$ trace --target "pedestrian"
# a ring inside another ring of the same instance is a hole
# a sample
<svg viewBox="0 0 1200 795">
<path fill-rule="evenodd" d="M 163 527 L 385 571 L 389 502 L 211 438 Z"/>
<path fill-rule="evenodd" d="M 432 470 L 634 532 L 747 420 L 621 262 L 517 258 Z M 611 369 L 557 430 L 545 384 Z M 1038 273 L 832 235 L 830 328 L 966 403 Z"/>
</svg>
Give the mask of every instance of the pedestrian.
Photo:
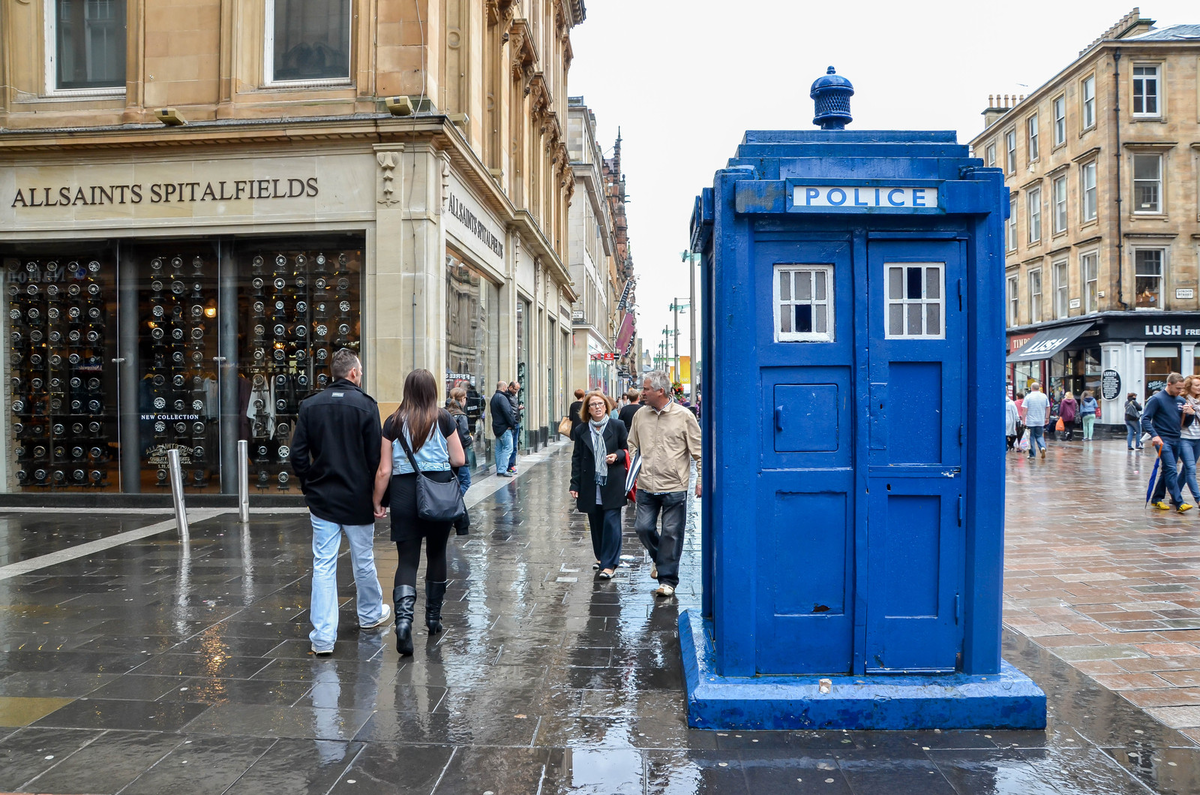
<svg viewBox="0 0 1200 795">
<path fill-rule="evenodd" d="M 1127 401 L 1124 407 L 1125 422 L 1127 430 L 1127 450 L 1134 450 L 1136 445 L 1136 450 L 1142 450 L 1140 421 L 1142 414 L 1142 406 L 1137 400 L 1136 392 L 1129 392 L 1127 396 Z"/>
<path fill-rule="evenodd" d="M 1044 460 L 1046 449 L 1044 437 L 1049 409 L 1049 399 L 1041 390 L 1041 385 L 1037 382 L 1033 382 L 1030 387 L 1030 391 L 1025 397 L 1022 405 L 1023 419 L 1030 437 L 1030 448 L 1029 457 L 1034 458 L 1037 454 Z"/>
<path fill-rule="evenodd" d="M 395 606 L 397 650 L 401 656 L 413 655 L 412 624 L 415 606 L 417 573 L 423 539 L 426 553 L 425 616 L 430 636 L 442 631 L 441 612 L 447 587 L 447 569 L 446 550 L 452 523 L 430 521 L 419 518 L 417 512 L 417 477 L 443 483 L 454 480 L 453 467 L 463 467 L 466 461 L 456 422 L 446 410 L 437 406 L 437 384 L 431 371 L 418 368 L 409 373 L 404 382 L 402 401 L 396 410 L 384 423 L 378 468 L 374 478 L 374 512 L 378 519 L 388 515 L 382 499 L 390 486 L 391 540 L 396 543 L 398 556 L 393 595 Z M 417 474 L 410 460 L 410 453 L 421 474 Z"/>
<path fill-rule="evenodd" d="M 515 424 L 513 432 L 513 445 L 507 469 L 510 475 L 516 476 L 517 472 L 518 451 L 520 444 L 523 413 L 525 406 L 520 400 L 521 383 L 515 380 L 509 383 L 508 395 L 515 419 Z"/>
<path fill-rule="evenodd" d="M 575 433 L 571 472 L 570 495 L 577 500 L 577 508 L 588 516 L 592 544 L 600 579 L 611 579 L 619 564 L 621 549 L 621 510 L 626 500 L 625 483 L 628 457 L 627 430 L 622 422 L 609 417 L 613 402 L 599 390 L 587 394 L 583 402 L 586 421 Z"/>
<path fill-rule="evenodd" d="M 1011 397 L 1009 397 L 1006 390 L 1006 439 L 1007 445 L 1006 452 L 1014 449 L 1014 445 L 1017 439 L 1017 427 L 1020 422 L 1019 412 L 1015 403 Z"/>
<path fill-rule="evenodd" d="M 701 441 L 700 428 L 694 415 L 673 401 L 670 380 L 665 372 L 658 370 L 647 374 L 643 381 L 642 398 L 648 408 L 635 414 L 628 440 L 631 455 L 640 452 L 641 466 L 637 481 L 636 530 L 652 561 L 651 577 L 659 582 L 655 596 L 671 597 L 679 583 L 679 562 L 683 548 L 686 513 L 686 501 L 691 461 L 695 460 L 697 469 L 696 498 L 701 497 Z M 662 517 L 660 534 L 658 528 L 660 512 Z"/>
<path fill-rule="evenodd" d="M 1177 373 L 1170 373 L 1167 378 L 1165 387 L 1148 400 L 1141 418 L 1142 429 L 1152 434 L 1151 442 L 1160 453 L 1162 477 L 1165 482 L 1165 490 L 1160 496 L 1157 489 L 1152 500 L 1155 507 L 1161 510 L 1170 510 L 1172 505 L 1179 514 L 1190 510 L 1193 506 L 1184 502 L 1177 472 L 1177 464 L 1182 455 L 1180 434 L 1186 409 L 1182 395 L 1183 377 Z M 1168 504 L 1164 499 L 1168 491 L 1173 504 Z"/>
<path fill-rule="evenodd" d="M 495 474 L 500 477 L 512 477 L 508 470 L 508 464 L 514 449 L 514 432 L 517 422 L 508 393 L 508 382 L 498 381 L 495 392 L 489 402 L 489 411 L 491 415 L 492 429 L 496 439 L 494 454 L 495 458 Z"/>
<path fill-rule="evenodd" d="M 301 402 L 291 441 L 289 460 L 308 505 L 313 533 L 313 567 L 310 603 L 310 649 L 315 656 L 332 655 L 337 635 L 339 604 L 337 589 L 337 560 L 342 534 L 348 539 L 356 592 L 357 613 L 360 629 L 374 629 L 387 624 L 392 610 L 383 601 L 373 554 L 375 517 L 369 510 L 371 484 L 380 461 L 381 440 L 377 402 L 362 390 L 362 365 L 356 353 L 344 348 L 334 353 L 329 367 L 333 381 L 326 388 Z"/>
<path fill-rule="evenodd" d="M 628 402 L 619 412 L 619 419 L 624 423 L 627 432 L 631 429 L 634 415 L 642 408 L 639 390 L 632 389 L 627 392 L 625 396 Z"/>
<path fill-rule="evenodd" d="M 465 452 L 471 449 L 474 441 L 470 431 L 470 421 L 469 416 L 466 412 L 467 402 L 467 393 L 465 389 L 460 387 L 452 389 L 446 402 L 445 407 L 455 421 L 461 444 Z M 471 473 L 469 464 L 452 469 L 458 479 L 461 493 L 464 498 L 471 484 Z M 464 511 L 463 515 L 454 524 L 457 535 L 465 535 L 469 534 L 470 519 L 468 511 Z"/>
<path fill-rule="evenodd" d="M 1063 432 L 1059 435 L 1060 440 L 1069 441 L 1073 439 L 1074 424 L 1076 420 L 1078 412 L 1078 403 L 1075 399 L 1071 391 L 1067 391 L 1059 404 L 1059 417 L 1063 422 L 1064 428 Z"/>
<path fill-rule="evenodd" d="M 1088 441 L 1093 440 L 1094 428 L 1095 423 L 1099 409 L 1099 405 L 1090 390 L 1085 390 L 1082 395 L 1082 401 L 1080 405 L 1080 411 L 1083 433 L 1083 440 Z"/>
<path fill-rule="evenodd" d="M 575 431 L 585 421 L 581 420 L 583 403 L 583 399 L 586 393 L 584 389 L 577 389 L 573 391 L 576 400 L 570 404 L 568 411 L 568 416 L 571 422 L 570 438 L 574 439 Z"/>
</svg>

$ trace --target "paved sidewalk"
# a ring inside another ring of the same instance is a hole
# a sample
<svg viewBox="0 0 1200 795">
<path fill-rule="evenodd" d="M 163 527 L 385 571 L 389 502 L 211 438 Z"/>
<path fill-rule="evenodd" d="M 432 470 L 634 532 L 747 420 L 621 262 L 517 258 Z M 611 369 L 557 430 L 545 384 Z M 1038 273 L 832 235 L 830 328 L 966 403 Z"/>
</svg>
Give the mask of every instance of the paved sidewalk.
<svg viewBox="0 0 1200 795">
<path fill-rule="evenodd" d="M 302 514 L 259 517 L 245 530 L 228 515 L 194 523 L 189 545 L 164 532 L 0 581 L 0 727 L 0 791 L 59 793 L 494 793 L 671 793 L 813 793 L 887 795 L 1200 792 L 1197 743 L 1058 657 L 1071 643 L 1043 647 L 1048 637 L 1006 632 L 1006 656 L 1047 689 L 1052 712 L 1047 732 L 701 732 L 686 728 L 676 622 L 679 609 L 698 605 L 698 535 L 690 536 L 677 599 L 654 601 L 648 566 L 626 517 L 625 565 L 611 583 L 595 579 L 585 524 L 567 496 L 569 456 L 560 450 L 474 506 L 472 536 L 453 541 L 445 633 L 431 640 L 420 630 L 415 657 L 399 660 L 391 631 L 368 633 L 356 630 L 348 565 L 341 570 L 342 627 L 333 659 L 313 659 L 306 640 L 311 530 Z M 1055 448 L 1046 464 L 1010 466 L 1010 544 L 1016 568 L 1009 582 L 1013 626 L 1051 625 L 1051 603 L 1031 603 L 1088 588 L 1114 588 L 1110 581 L 1053 579 L 1082 572 L 1126 558 L 1121 538 L 1189 537 L 1195 517 L 1145 517 L 1124 507 L 1113 478 L 1103 499 L 1077 496 L 1102 481 L 1084 465 L 1121 457 Z M 45 513 L 0 517 L 0 545 L 13 561 L 152 524 L 159 519 Z M 396 556 L 381 525 L 376 547 L 380 576 L 388 590 Z M 1117 526 L 1106 510 L 1130 522 Z"/>
</svg>

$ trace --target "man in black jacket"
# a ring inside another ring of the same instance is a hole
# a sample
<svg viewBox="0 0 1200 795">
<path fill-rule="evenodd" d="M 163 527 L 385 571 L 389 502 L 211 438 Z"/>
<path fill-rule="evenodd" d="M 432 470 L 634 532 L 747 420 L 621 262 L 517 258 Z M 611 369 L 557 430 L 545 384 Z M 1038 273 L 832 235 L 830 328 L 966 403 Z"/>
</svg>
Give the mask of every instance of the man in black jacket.
<svg viewBox="0 0 1200 795">
<path fill-rule="evenodd" d="M 337 635 L 338 611 L 336 576 L 337 556 L 343 531 L 349 542 L 357 596 L 359 626 L 368 630 L 387 625 L 392 608 L 384 603 L 373 556 L 374 517 L 373 488 L 381 454 L 382 435 L 376 401 L 361 390 L 362 366 L 355 352 L 345 348 L 336 352 L 331 361 L 332 384 L 301 403 L 288 458 L 304 492 L 313 530 L 313 571 L 310 612 L 313 629 L 309 636 L 313 654 L 320 656 L 331 655 Z"/>
<path fill-rule="evenodd" d="M 503 477 L 512 477 L 508 470 L 508 463 L 514 448 L 514 433 L 517 423 L 512 403 L 508 395 L 508 383 L 500 380 L 489 404 L 493 432 L 496 438 L 495 455 L 496 475 Z"/>
</svg>

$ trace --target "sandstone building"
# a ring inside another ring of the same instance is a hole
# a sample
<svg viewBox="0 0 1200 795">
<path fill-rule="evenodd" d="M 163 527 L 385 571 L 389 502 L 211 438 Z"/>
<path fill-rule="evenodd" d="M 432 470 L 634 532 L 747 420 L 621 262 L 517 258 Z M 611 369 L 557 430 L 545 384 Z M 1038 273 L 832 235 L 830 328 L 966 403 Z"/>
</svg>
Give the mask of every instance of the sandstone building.
<svg viewBox="0 0 1200 795">
<path fill-rule="evenodd" d="M 1134 9 L 1045 84 L 1023 98 L 993 97 L 985 114 L 986 129 L 971 142 L 975 155 L 1003 171 L 1012 196 L 1006 231 L 1006 304 L 1009 381 L 1020 392 L 1039 379 L 1054 392 L 1093 390 L 1102 403 L 1102 424 L 1122 425 L 1125 394 L 1134 391 L 1141 400 L 1159 388 L 1168 372 L 1200 373 L 1200 285 L 1197 278 L 1200 249 L 1200 24 L 1159 28 Z"/>
<path fill-rule="evenodd" d="M 568 268 L 568 210 L 577 185 L 567 146 L 567 87 L 572 29 L 585 19 L 584 0 L 200 0 L 183 4 L 124 0 L 30 0 L 0 5 L 0 242 L 6 290 L 0 363 L 9 386 L 1 423 L 0 491 L 44 493 L 47 489 L 162 492 L 167 450 L 179 449 L 192 490 L 232 492 L 239 438 L 249 441 L 252 483 L 264 494 L 296 494 L 285 460 L 298 402 L 328 379 L 328 357 L 341 345 L 361 350 L 367 387 L 386 414 L 397 405 L 405 373 L 420 366 L 469 391 L 471 415 L 478 420 L 498 379 L 524 383 L 524 445 L 544 445 L 570 401 L 571 309 L 577 297 Z M 485 467 L 492 436 L 486 416 L 477 427 L 473 464 Z"/>
</svg>

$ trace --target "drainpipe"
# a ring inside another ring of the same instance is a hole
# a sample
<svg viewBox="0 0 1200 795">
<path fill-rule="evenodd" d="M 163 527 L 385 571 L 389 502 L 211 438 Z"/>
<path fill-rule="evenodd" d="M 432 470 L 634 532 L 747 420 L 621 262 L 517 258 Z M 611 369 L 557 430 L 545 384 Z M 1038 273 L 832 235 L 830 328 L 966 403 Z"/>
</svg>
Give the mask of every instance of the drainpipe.
<svg viewBox="0 0 1200 795">
<path fill-rule="evenodd" d="M 1122 310 L 1129 309 L 1123 297 L 1123 222 L 1122 193 L 1123 185 L 1121 173 L 1122 154 L 1121 145 L 1121 96 L 1119 63 L 1122 55 L 1120 48 L 1115 48 L 1114 53 L 1114 113 L 1116 180 L 1115 196 L 1117 229 L 1116 252 L 1118 303 Z"/>
</svg>

